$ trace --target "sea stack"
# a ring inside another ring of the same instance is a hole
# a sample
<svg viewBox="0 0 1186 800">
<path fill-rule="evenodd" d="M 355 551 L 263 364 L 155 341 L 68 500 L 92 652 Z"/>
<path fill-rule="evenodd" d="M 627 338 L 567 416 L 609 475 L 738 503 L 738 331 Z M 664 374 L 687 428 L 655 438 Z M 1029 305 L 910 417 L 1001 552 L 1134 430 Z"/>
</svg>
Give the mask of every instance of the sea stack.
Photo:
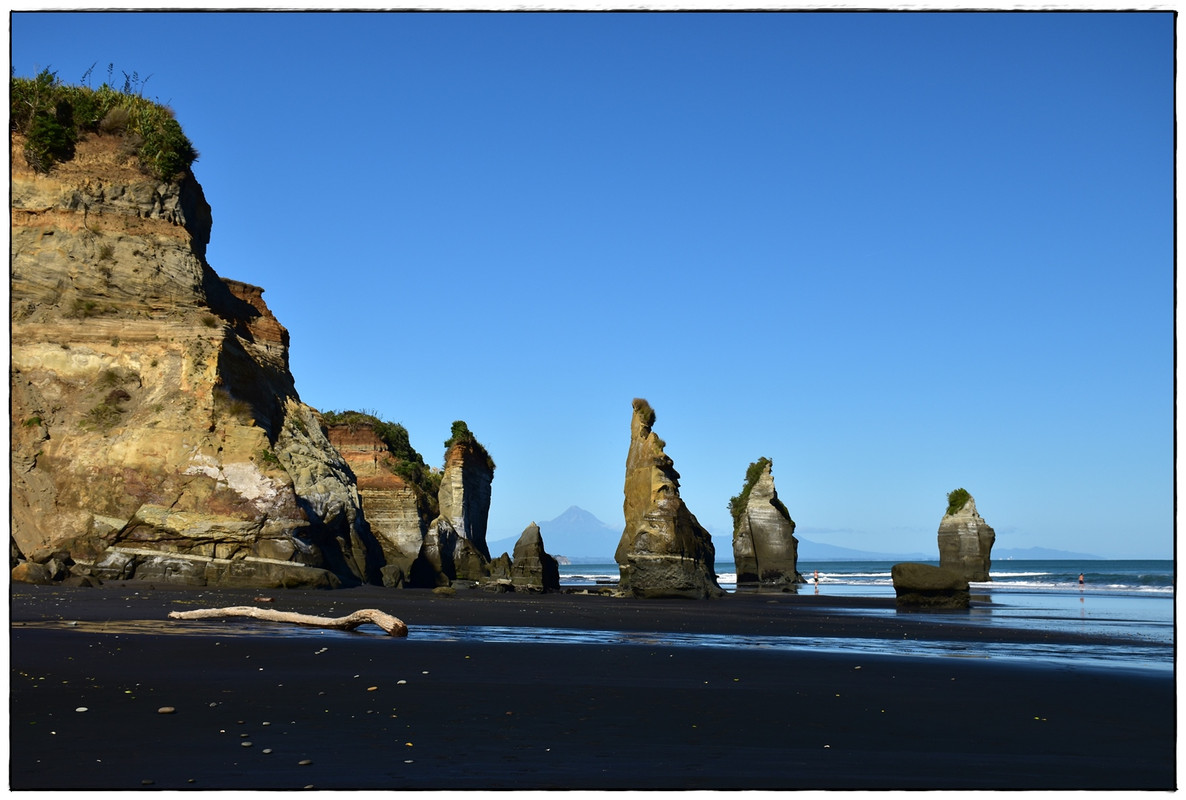
<svg viewBox="0 0 1186 800">
<path fill-rule="evenodd" d="M 667 597 L 712 598 L 725 594 L 716 581 L 714 547 L 710 535 L 687 508 L 679 495 L 679 475 L 664 450 L 665 444 L 652 430 L 656 414 L 646 400 L 634 399 L 630 444 L 626 464 L 624 495 L 625 528 L 615 554 L 620 571 L 619 592 L 647 598 Z"/>
<path fill-rule="evenodd" d="M 495 464 L 485 448 L 474 436 L 464 421 L 454 421 L 450 439 L 446 441 L 445 465 L 438 496 L 439 516 L 429 524 L 420 560 L 428 563 L 416 565 L 417 584 L 423 583 L 424 567 L 428 566 L 435 574 L 433 583 L 440 585 L 456 580 L 479 581 L 489 577 L 490 558 L 486 537 Z"/>
<path fill-rule="evenodd" d="M 779 500 L 772 474 L 772 460 L 763 457 L 749 466 L 742 492 L 730 500 L 729 507 L 734 519 L 733 550 L 738 585 L 784 586 L 802 583 L 804 578 L 797 572 L 797 540 L 794 536 L 795 524 L 784 504 Z"/>
<path fill-rule="evenodd" d="M 941 566 L 952 569 L 965 577 L 967 581 L 980 582 L 990 581 L 991 549 L 995 539 L 995 532 L 977 512 L 974 498 L 965 490 L 961 488 L 948 493 L 948 508 L 940 523 L 938 534 L 938 543 Z"/>
</svg>

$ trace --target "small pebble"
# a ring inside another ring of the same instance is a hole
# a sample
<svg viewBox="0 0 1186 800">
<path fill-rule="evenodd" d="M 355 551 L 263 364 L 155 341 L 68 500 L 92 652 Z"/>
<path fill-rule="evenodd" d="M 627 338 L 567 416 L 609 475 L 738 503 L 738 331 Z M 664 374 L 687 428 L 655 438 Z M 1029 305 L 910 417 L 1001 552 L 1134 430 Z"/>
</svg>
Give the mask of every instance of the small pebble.
<svg viewBox="0 0 1186 800">
<path fill-rule="evenodd" d="M 90 709 L 84 706 L 80 706 L 75 709 L 75 711 L 81 713 L 86 712 Z"/>
<path fill-rule="evenodd" d="M 397 681 L 397 685 L 406 685 L 407 682 L 408 681 L 400 679 L 402 680 Z"/>
<path fill-rule="evenodd" d="M 305 766 L 310 765 L 313 763 L 311 759 L 305 759 L 298 762 L 298 765 Z"/>
<path fill-rule="evenodd" d="M 262 750 L 262 753 L 266 754 L 270 754 L 274 751 L 270 748 L 266 748 Z"/>
<path fill-rule="evenodd" d="M 174 714 L 177 710 L 173 707 L 169 706 L 159 707 L 157 714 Z"/>
<path fill-rule="evenodd" d="M 371 692 L 375 691 L 379 688 L 376 686 L 372 686 L 367 688 L 367 692 Z"/>
<path fill-rule="evenodd" d="M 249 741 L 245 741 L 241 742 L 241 747 L 249 747 L 253 746 L 253 743 Z"/>
</svg>

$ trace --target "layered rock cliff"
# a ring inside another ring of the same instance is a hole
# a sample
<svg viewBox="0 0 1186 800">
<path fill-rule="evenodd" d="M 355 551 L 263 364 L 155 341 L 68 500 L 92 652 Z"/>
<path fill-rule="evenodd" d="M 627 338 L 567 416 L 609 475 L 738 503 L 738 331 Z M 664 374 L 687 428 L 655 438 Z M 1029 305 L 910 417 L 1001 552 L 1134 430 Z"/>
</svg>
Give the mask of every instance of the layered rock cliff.
<svg viewBox="0 0 1186 800">
<path fill-rule="evenodd" d="M 146 579 L 195 585 L 331 586 L 377 580 L 384 555 L 365 523 L 350 467 L 324 435 L 313 410 L 301 402 L 288 369 L 288 334 L 268 310 L 257 287 L 221 279 L 204 260 L 213 217 L 199 185 L 188 171 L 167 182 L 148 177 L 128 158 L 121 136 L 91 135 L 76 144 L 73 157 L 44 174 L 30 170 L 21 156 L 26 142 L 12 134 L 11 327 L 12 542 L 15 560 L 73 562 L 74 571 L 111 579 Z"/>
<path fill-rule="evenodd" d="M 710 536 L 687 508 L 679 494 L 679 477 L 670 458 L 664 452 L 665 443 L 652 431 L 656 413 L 644 399 L 634 399 L 630 443 L 627 457 L 624 490 L 625 528 L 615 554 L 620 572 L 619 591 L 639 597 L 717 597 L 725 594 L 715 581 L 715 549 Z"/>
<path fill-rule="evenodd" d="M 392 587 L 401 586 L 410 581 L 413 564 L 420 554 L 430 520 L 436 516 L 437 502 L 431 492 L 433 481 L 421 458 L 406 444 L 407 430 L 357 412 L 323 415 L 324 428 L 330 441 L 342 455 L 354 474 L 365 517 L 383 552 L 385 564 L 381 569 L 384 585 Z M 401 436 L 403 446 L 398 448 L 383 437 L 391 434 L 392 430 Z"/>
<path fill-rule="evenodd" d="M 990 581 L 991 549 L 995 541 L 995 532 L 978 513 L 974 498 L 961 488 L 949 494 L 949 506 L 939 525 L 938 542 L 940 565 L 953 570 L 969 581 L 981 582 Z"/>
<path fill-rule="evenodd" d="M 730 501 L 730 508 L 734 516 L 733 550 L 738 585 L 781 586 L 802 583 L 803 579 L 797 570 L 797 540 L 794 536 L 795 524 L 784 504 L 779 500 L 772 474 L 772 461 L 762 458 L 748 467 L 746 482 L 741 493 Z"/>
</svg>

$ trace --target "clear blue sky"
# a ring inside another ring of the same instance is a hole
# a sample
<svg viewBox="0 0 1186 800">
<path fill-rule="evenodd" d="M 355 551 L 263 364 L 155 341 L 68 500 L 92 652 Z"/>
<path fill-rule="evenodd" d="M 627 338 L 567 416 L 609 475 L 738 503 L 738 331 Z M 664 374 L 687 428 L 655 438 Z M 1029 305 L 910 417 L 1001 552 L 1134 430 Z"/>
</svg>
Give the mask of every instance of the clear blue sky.
<svg viewBox="0 0 1186 800">
<path fill-rule="evenodd" d="M 92 86 L 124 72 L 148 76 L 144 94 L 169 104 L 202 155 L 194 168 L 214 212 L 208 261 L 219 274 L 265 287 L 265 300 L 291 333 L 291 365 L 302 400 L 320 409 L 366 408 L 405 425 L 425 460 L 438 465 L 452 420 L 464 419 L 497 461 L 489 539 L 503 538 L 578 505 L 619 526 L 632 397 L 650 400 L 691 511 L 724 543 L 732 530 L 726 506 L 751 461 L 766 455 L 802 539 L 867 550 L 932 553 L 948 490 L 967 487 L 1004 548 L 1043 546 L 1115 557 L 1171 557 L 1173 539 L 1174 21 L 1170 13 L 892 13 L 669 14 L 15 13 L 11 20 L 13 70 L 27 77 L 48 66 L 74 84 L 93 63 Z"/>
</svg>

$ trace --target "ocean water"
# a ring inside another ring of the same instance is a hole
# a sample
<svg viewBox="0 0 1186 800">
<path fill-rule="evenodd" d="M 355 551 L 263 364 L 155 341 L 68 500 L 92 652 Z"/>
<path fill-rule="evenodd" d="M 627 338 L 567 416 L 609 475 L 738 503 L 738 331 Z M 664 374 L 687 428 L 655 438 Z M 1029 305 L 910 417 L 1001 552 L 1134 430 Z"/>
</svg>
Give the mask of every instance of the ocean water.
<svg viewBox="0 0 1186 800">
<path fill-rule="evenodd" d="M 1169 560 L 1003 560 L 993 562 L 990 572 L 991 582 L 973 584 L 973 590 L 996 592 L 1016 591 L 1050 593 L 1073 592 L 1076 597 L 1082 591 L 1095 595 L 1125 595 L 1174 597 L 1174 562 Z M 818 571 L 820 592 L 849 596 L 894 596 L 891 575 L 892 561 L 801 561 L 797 566 L 809 583 L 799 589 L 814 589 L 814 573 Z M 618 564 L 612 562 L 560 565 L 561 586 L 573 587 L 615 584 L 619 579 Z M 736 590 L 736 568 L 732 561 L 716 563 L 718 582 L 727 592 Z M 1079 574 L 1085 579 L 1081 588 L 1079 582 Z"/>
<path fill-rule="evenodd" d="M 929 613 L 924 618 L 934 621 L 1082 634 L 1109 638 L 1111 643 L 1085 647 L 983 646 L 978 652 L 968 653 L 968 644 L 896 645 L 901 654 L 958 654 L 997 658 L 1039 659 L 1058 663 L 1172 671 L 1174 644 L 1174 562 L 1170 560 L 1005 560 L 993 562 L 990 572 L 991 581 L 971 583 L 972 608 L 966 611 Z M 890 561 L 799 561 L 798 568 L 809 582 L 796 588 L 800 594 L 894 598 Z M 611 563 L 561 565 L 561 585 L 567 588 L 613 585 L 619 580 L 618 566 Z M 718 583 L 727 591 L 736 591 L 735 564 L 727 561 L 717 563 Z M 891 609 L 839 610 L 835 613 L 896 616 L 901 612 Z M 836 641 L 836 648 L 849 649 L 860 643 Z M 885 649 L 885 641 L 869 645 Z"/>
</svg>

